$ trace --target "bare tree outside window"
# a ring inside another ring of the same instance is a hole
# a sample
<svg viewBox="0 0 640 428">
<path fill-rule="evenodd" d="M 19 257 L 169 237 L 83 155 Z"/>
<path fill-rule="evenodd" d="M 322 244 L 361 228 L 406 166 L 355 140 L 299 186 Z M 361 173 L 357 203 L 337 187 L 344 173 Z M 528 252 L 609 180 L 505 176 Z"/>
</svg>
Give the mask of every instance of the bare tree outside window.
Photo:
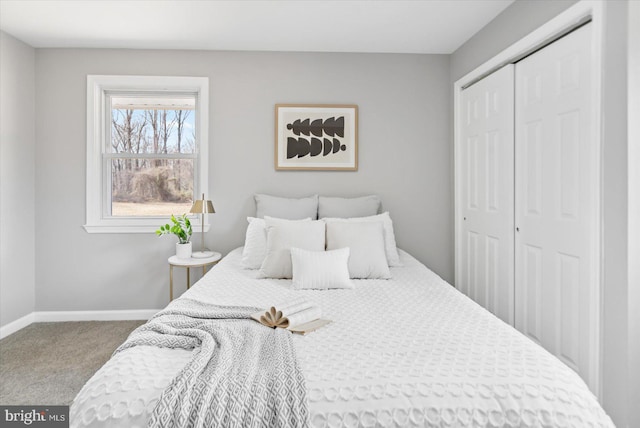
<svg viewBox="0 0 640 428">
<path fill-rule="evenodd" d="M 111 104 L 111 144 L 107 149 L 110 153 L 107 166 L 110 170 L 111 186 L 111 216 L 154 216 L 188 212 L 194 197 L 195 138 L 196 134 L 194 115 L 195 98 L 174 97 L 152 98 L 129 96 L 113 96 Z"/>
</svg>

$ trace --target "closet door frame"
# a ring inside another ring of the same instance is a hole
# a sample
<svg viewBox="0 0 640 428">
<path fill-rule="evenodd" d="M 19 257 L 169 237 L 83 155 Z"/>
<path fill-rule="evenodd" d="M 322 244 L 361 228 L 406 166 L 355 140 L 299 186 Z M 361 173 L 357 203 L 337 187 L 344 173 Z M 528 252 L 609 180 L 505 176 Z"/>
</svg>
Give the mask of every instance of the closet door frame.
<svg viewBox="0 0 640 428">
<path fill-rule="evenodd" d="M 591 277 L 597 279 L 590 291 L 590 312 L 594 314 L 589 327 L 594 339 L 590 351 L 589 377 L 592 381 L 589 386 L 599 399 L 602 400 L 602 308 L 603 259 L 602 254 L 602 123 L 602 51 L 604 36 L 603 25 L 604 17 L 603 5 L 599 2 L 580 1 L 461 78 L 454 83 L 454 206 L 455 284 L 461 279 L 462 267 L 459 262 L 462 258 L 461 250 L 457 244 L 462 230 L 462 201 L 458 200 L 461 193 L 463 183 L 459 180 L 457 172 L 464 168 L 461 161 L 460 149 L 463 142 L 461 138 L 462 90 L 480 79 L 505 65 L 516 61 L 544 46 L 582 24 L 590 21 L 592 26 L 591 45 L 591 68 L 593 72 L 590 90 L 592 103 L 590 132 L 593 137 L 592 169 L 599 172 L 591 177 L 591 182 L 587 185 L 596 192 L 592 208 L 594 215 L 591 230 L 594 247 L 591 259 L 596 261 L 591 268 Z"/>
</svg>

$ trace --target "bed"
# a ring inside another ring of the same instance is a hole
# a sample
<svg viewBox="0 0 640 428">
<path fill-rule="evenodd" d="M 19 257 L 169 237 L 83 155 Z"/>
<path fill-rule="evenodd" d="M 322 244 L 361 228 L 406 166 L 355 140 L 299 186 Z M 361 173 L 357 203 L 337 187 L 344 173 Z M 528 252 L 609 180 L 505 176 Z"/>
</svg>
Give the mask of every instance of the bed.
<svg viewBox="0 0 640 428">
<path fill-rule="evenodd" d="M 391 279 L 354 280 L 354 289 L 318 290 L 291 290 L 291 279 L 257 279 L 258 272 L 242 267 L 242 252 L 241 247 L 231 252 L 180 298 L 226 305 L 265 307 L 300 294 L 322 308 L 324 317 L 331 319 L 332 323 L 308 335 L 292 335 L 295 351 L 306 381 L 310 427 L 403 427 L 426 426 L 487 427 L 612 427 L 612 423 L 579 376 L 550 354 L 459 292 L 406 252 L 399 251 L 401 266 L 390 268 Z M 70 413 L 71 427 L 144 427 L 163 390 L 191 357 L 192 351 L 144 346 L 137 346 L 115 354 L 84 386 L 72 404 Z"/>
<path fill-rule="evenodd" d="M 189 290 L 134 333 L 80 391 L 70 409 L 71 427 L 121 427 L 210 425 L 211 413 L 216 413 L 217 426 L 263 426 L 362 427 L 607 427 L 614 426 L 580 377 L 559 360 L 466 297 L 406 252 L 397 249 L 390 213 L 380 213 L 381 201 L 375 194 L 354 199 L 314 196 L 294 199 L 255 194 L 256 218 L 249 217 L 244 247 L 232 251 Z M 272 330 L 248 319 L 249 311 L 302 299 L 318 308 L 333 322 L 305 336 L 293 335 L 281 329 Z M 177 349 L 165 347 L 174 340 L 182 342 L 187 332 L 173 329 L 193 328 L 202 340 Z M 245 360 L 245 349 L 287 348 L 276 357 L 259 353 Z M 263 422 L 268 413 L 281 415 L 278 424 Z M 258 384 L 243 381 L 248 373 L 260 373 Z M 275 359 L 286 370 L 265 370 Z M 223 406 L 213 405 L 220 393 L 228 399 Z M 219 382 L 236 385 L 235 389 L 216 389 Z M 167 402 L 168 396 L 181 401 L 179 407 Z M 274 402 L 286 403 L 276 411 Z M 254 417 L 237 422 L 251 412 Z M 227 362 L 236 363 L 227 371 Z M 194 372 L 194 360 L 200 364 Z"/>
</svg>

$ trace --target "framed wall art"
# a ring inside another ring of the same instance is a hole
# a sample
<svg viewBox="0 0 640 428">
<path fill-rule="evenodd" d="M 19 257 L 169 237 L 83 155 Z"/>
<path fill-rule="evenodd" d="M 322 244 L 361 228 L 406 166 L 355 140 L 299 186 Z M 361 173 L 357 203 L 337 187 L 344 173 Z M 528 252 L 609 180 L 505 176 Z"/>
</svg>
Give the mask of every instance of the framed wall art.
<svg viewBox="0 0 640 428">
<path fill-rule="evenodd" d="M 358 167 L 358 105 L 318 105 L 296 104 L 276 104 L 275 109 L 275 170 L 339 170 L 356 171 Z"/>
</svg>

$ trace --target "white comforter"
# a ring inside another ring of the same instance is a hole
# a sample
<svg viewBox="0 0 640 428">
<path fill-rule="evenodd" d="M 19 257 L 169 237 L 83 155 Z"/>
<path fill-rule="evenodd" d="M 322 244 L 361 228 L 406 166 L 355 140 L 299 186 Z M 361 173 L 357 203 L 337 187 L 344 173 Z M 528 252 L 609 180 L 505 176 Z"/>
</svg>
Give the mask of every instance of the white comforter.
<svg viewBox="0 0 640 428">
<path fill-rule="evenodd" d="M 301 294 L 322 308 L 323 316 L 335 322 L 306 336 L 294 336 L 295 347 L 307 382 L 312 427 L 437 426 L 475 427 L 609 427 L 613 425 L 579 376 L 550 354 L 467 298 L 405 252 L 400 252 L 404 267 L 392 268 L 392 280 L 359 280 L 353 290 L 290 290 L 291 280 L 255 280 L 257 272 L 243 269 L 240 263 L 241 251 L 233 251 L 183 296 L 218 304 L 266 307 Z M 191 351 L 164 349 L 141 346 L 117 354 L 96 373 L 78 394 L 71 408 L 71 427 L 143 427 L 162 390 L 190 358 Z"/>
</svg>

